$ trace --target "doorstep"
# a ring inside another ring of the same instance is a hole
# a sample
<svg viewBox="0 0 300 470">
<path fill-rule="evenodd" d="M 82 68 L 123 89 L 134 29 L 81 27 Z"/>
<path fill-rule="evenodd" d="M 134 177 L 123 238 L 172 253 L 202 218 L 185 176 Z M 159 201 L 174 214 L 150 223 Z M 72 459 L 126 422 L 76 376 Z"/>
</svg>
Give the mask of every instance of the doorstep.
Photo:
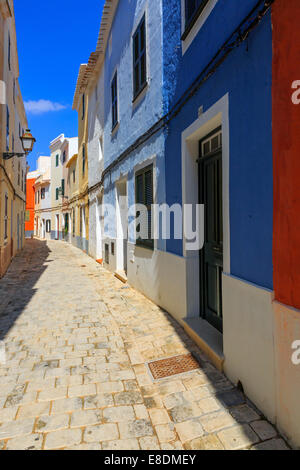
<svg viewBox="0 0 300 470">
<path fill-rule="evenodd" d="M 200 318 L 186 318 L 181 321 L 186 332 L 195 342 L 199 347 L 209 358 L 215 366 L 219 371 L 223 372 L 224 357 L 223 350 L 223 335 L 216 329 L 203 319 L 199 317 Z"/>
<path fill-rule="evenodd" d="M 125 284 L 126 282 L 127 284 L 127 276 L 125 272 L 123 271 L 116 271 L 114 274 L 115 277 Z"/>
</svg>

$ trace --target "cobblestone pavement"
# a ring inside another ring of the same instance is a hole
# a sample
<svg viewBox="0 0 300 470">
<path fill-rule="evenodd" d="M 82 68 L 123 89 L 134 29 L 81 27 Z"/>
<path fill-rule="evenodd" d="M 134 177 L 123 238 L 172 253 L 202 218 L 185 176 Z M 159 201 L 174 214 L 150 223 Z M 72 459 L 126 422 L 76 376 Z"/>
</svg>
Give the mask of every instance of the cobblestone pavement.
<svg viewBox="0 0 300 470">
<path fill-rule="evenodd" d="M 77 449 L 129 450 L 134 449 L 286 449 L 286 445 L 277 432 L 229 381 L 214 368 L 177 323 L 165 312 L 134 290 L 124 285 L 92 259 L 77 249 L 63 242 L 46 242 L 30 240 L 21 254 L 15 258 L 7 274 L 0 282 L 0 338 L 6 344 L 6 362 L 0 366 L 0 449 Z M 202 368 L 192 372 L 153 382 L 146 366 L 146 361 L 191 352 L 198 357 Z"/>
</svg>

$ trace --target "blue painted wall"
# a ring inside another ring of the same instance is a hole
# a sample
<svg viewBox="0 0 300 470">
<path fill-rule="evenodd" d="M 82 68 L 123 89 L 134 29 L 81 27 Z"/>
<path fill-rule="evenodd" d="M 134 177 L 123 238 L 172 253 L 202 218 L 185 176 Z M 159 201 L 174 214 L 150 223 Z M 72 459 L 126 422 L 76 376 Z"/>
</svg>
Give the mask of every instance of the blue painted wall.
<svg viewBox="0 0 300 470">
<path fill-rule="evenodd" d="M 174 120 L 170 123 L 166 139 L 165 162 L 166 186 L 166 201 L 169 205 L 182 202 L 181 155 L 181 132 L 198 118 L 198 107 L 203 106 L 205 111 L 229 92 L 230 161 L 230 225 L 231 247 L 231 274 L 264 287 L 272 288 L 272 238 L 273 222 L 272 217 L 273 201 L 272 134 L 272 108 L 271 93 L 272 71 L 272 44 L 271 17 L 270 12 L 245 43 L 231 53 L 217 71 L 199 90 Z M 164 0 L 163 5 L 163 36 L 164 40 L 163 99 L 164 111 L 169 110 L 196 77 L 208 63 L 219 48 L 256 4 L 258 0 L 219 0 L 212 12 L 185 54 L 181 50 L 181 19 L 180 2 L 176 0 Z M 183 253 L 182 241 L 170 240 L 167 244 L 167 251 L 179 255 Z"/>
<path fill-rule="evenodd" d="M 104 66 L 104 76 L 105 90 L 104 103 L 105 108 L 104 119 L 104 169 L 112 162 L 142 134 L 150 128 L 163 114 L 162 76 L 162 7 L 161 0 L 131 0 L 129 1 L 120 1 L 113 22 L 111 32 L 111 49 L 109 44 L 106 51 Z M 165 199 L 164 184 L 165 180 L 164 169 L 164 148 L 165 138 L 162 131 L 148 141 L 145 145 L 133 152 L 124 162 L 114 169 L 104 182 L 104 196 L 103 203 L 115 206 L 116 199 L 115 182 L 123 175 L 128 175 L 128 205 L 135 204 L 135 192 L 134 167 L 155 155 L 157 168 L 156 177 L 159 182 L 157 186 L 155 195 L 156 201 L 162 203 Z M 133 72 L 132 49 L 132 37 L 144 13 L 146 14 L 147 54 L 147 64 L 149 83 L 147 91 L 133 104 Z M 116 70 L 118 74 L 118 107 L 119 125 L 116 130 L 112 133 L 111 98 L 111 82 Z M 114 214 L 110 217 L 106 217 L 104 226 L 105 236 L 116 238 L 116 224 Z M 133 225 L 129 234 L 129 242 L 134 240 Z M 158 242 L 159 248 L 163 248 L 162 242 Z"/>
</svg>

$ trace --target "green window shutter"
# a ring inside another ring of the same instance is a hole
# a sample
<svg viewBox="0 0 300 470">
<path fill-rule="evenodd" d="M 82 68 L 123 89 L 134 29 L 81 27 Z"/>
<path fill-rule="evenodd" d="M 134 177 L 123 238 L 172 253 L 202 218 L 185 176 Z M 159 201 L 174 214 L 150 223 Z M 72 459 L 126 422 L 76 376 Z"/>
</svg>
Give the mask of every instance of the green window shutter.
<svg viewBox="0 0 300 470">
<path fill-rule="evenodd" d="M 63 197 L 65 194 L 65 181 L 63 178 L 61 182 L 62 192 Z"/>
<path fill-rule="evenodd" d="M 135 181 L 136 183 L 136 204 L 143 204 L 147 209 L 147 220 L 145 220 L 145 225 L 147 222 L 148 228 L 148 239 L 143 239 L 139 235 L 142 231 L 142 227 L 139 225 L 144 223 L 140 216 L 142 215 L 137 211 L 136 217 L 140 218 L 140 222 L 136 227 L 136 243 L 153 249 L 154 245 L 154 241 L 152 237 L 152 215 L 153 193 L 153 165 L 151 165 L 137 173 Z"/>
<path fill-rule="evenodd" d="M 56 188 L 56 200 L 58 200 L 58 188 Z"/>
<path fill-rule="evenodd" d="M 60 166 L 59 165 L 59 156 L 57 153 L 56 158 L 56 167 Z"/>
</svg>

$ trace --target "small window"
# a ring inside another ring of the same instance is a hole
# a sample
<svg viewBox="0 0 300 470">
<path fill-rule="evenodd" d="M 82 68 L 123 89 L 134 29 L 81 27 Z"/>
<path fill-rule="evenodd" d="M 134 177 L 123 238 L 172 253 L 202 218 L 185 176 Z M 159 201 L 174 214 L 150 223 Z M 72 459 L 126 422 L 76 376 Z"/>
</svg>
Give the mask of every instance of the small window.
<svg viewBox="0 0 300 470">
<path fill-rule="evenodd" d="M 109 244 L 106 243 L 105 246 L 105 263 L 108 264 L 109 264 Z"/>
<path fill-rule="evenodd" d="M 85 94 L 83 94 L 82 97 L 82 120 L 84 119 L 85 115 Z"/>
<path fill-rule="evenodd" d="M 147 227 L 148 237 L 147 239 L 143 239 L 140 234 L 144 232 L 143 227 L 140 226 L 142 222 L 139 220 L 140 223 L 136 225 L 136 244 L 145 246 L 153 249 L 154 245 L 154 241 L 152 237 L 152 215 L 153 193 L 153 165 L 151 165 L 136 173 L 135 181 L 136 199 L 136 204 L 141 204 L 145 206 L 147 210 L 146 219 L 144 222 Z M 140 217 L 141 213 L 137 212 L 136 216 Z"/>
<path fill-rule="evenodd" d="M 145 17 L 143 17 L 133 37 L 133 81 L 134 99 L 138 96 L 140 92 L 144 89 L 147 83 L 146 70 L 146 34 Z"/>
<path fill-rule="evenodd" d="M 6 110 L 6 151 L 9 151 L 9 145 L 10 127 L 10 117 L 9 108 L 7 105 Z"/>
<path fill-rule="evenodd" d="M 73 208 L 72 223 L 72 231 L 74 237 L 75 235 L 75 208 Z"/>
<path fill-rule="evenodd" d="M 47 220 L 46 223 L 46 232 L 49 233 L 51 232 L 51 220 Z"/>
<path fill-rule="evenodd" d="M 86 158 L 86 151 L 85 144 L 83 144 L 82 147 L 82 171 L 83 175 L 85 174 Z"/>
<path fill-rule="evenodd" d="M 186 38 L 196 22 L 196 21 L 202 12 L 209 1 L 210 0 L 185 0 L 185 30 L 182 36 L 182 40 L 186 39 Z"/>
<path fill-rule="evenodd" d="M 117 72 L 116 72 L 112 81 L 111 86 L 112 107 L 112 130 L 115 128 L 118 123 L 118 108 L 117 89 Z"/>
<path fill-rule="evenodd" d="M 75 170 L 73 170 L 73 183 L 75 183 L 76 178 L 75 174 Z"/>
<path fill-rule="evenodd" d="M 9 195 L 5 194 L 5 204 L 4 221 L 4 239 L 7 239 L 8 237 L 8 196 Z"/>
<path fill-rule="evenodd" d="M 60 166 L 59 165 L 59 156 L 57 153 L 56 158 L 56 167 Z"/>
<path fill-rule="evenodd" d="M 56 188 L 56 200 L 58 200 L 59 196 L 59 188 Z"/>
<path fill-rule="evenodd" d="M 10 34 L 8 34 L 8 62 L 9 70 L 11 70 L 11 41 Z"/>
<path fill-rule="evenodd" d="M 64 151 L 63 154 L 63 163 L 65 163 L 66 159 L 66 151 Z"/>
<path fill-rule="evenodd" d="M 42 200 L 45 199 L 45 188 L 41 188 L 41 198 Z"/>
<path fill-rule="evenodd" d="M 62 196 L 66 195 L 65 194 L 65 181 L 63 178 L 61 182 Z"/>
<path fill-rule="evenodd" d="M 115 244 L 113 241 L 111 244 L 111 253 L 113 257 L 115 254 Z"/>
</svg>

